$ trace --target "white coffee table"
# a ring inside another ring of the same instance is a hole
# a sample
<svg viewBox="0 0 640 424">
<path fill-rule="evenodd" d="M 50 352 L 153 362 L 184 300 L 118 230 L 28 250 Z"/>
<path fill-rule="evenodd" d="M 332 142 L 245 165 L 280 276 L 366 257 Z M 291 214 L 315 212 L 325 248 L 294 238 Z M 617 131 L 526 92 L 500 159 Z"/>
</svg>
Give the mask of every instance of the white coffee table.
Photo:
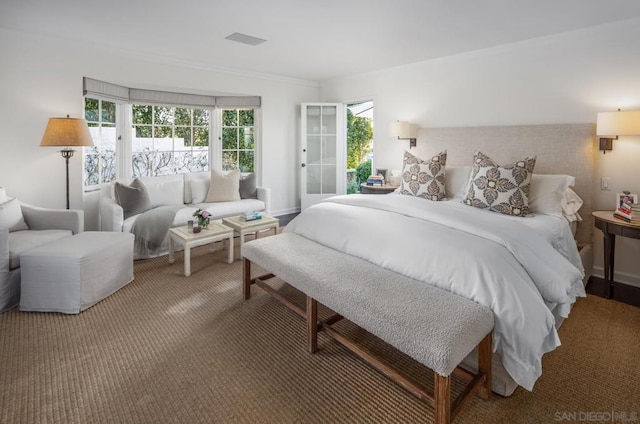
<svg viewBox="0 0 640 424">
<path fill-rule="evenodd" d="M 240 238 L 239 249 L 239 257 L 242 258 L 242 247 L 245 241 L 245 235 L 255 233 L 255 237 L 258 238 L 260 231 L 274 229 L 274 234 L 278 234 L 279 228 L 279 219 L 266 215 L 262 215 L 261 219 L 246 221 L 239 216 L 229 217 L 222 220 L 223 224 L 233 229 L 237 234 L 238 232 Z"/>
<path fill-rule="evenodd" d="M 234 259 L 233 244 L 233 239 L 234 233 L 232 228 L 216 223 L 210 223 L 207 228 L 198 233 L 194 233 L 185 226 L 171 228 L 169 231 L 169 263 L 175 263 L 175 243 L 178 242 L 184 246 L 184 275 L 188 277 L 191 273 L 190 260 L 190 253 L 191 248 L 224 240 L 228 251 L 228 263 L 232 263 Z"/>
</svg>

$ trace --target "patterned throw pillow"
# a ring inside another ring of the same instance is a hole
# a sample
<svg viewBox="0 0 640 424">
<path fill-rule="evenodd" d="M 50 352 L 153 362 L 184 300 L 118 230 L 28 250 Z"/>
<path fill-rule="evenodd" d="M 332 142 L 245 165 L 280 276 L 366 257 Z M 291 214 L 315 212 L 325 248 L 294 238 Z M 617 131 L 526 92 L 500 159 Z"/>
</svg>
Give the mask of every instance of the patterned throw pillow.
<svg viewBox="0 0 640 424">
<path fill-rule="evenodd" d="M 405 150 L 403 161 L 403 169 L 401 185 L 399 191 L 401 194 L 410 195 L 436 201 L 444 200 L 446 196 L 445 185 L 445 167 L 447 155 L 446 151 L 442 152 L 435 156 L 429 161 L 424 161 Z"/>
<path fill-rule="evenodd" d="M 465 204 L 475 207 L 488 209 L 492 211 L 515 216 L 526 216 L 530 213 L 528 205 L 531 179 L 537 157 L 527 158 L 505 166 L 500 166 L 487 156 L 480 152 L 475 152 L 473 167 L 466 196 L 464 200 Z"/>
</svg>

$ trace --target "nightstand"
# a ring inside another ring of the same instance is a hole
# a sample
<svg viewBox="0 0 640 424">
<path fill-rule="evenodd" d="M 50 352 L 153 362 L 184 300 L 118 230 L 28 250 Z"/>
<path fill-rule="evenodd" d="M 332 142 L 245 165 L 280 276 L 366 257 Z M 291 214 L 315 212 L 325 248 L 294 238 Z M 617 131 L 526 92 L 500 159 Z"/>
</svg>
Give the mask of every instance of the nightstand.
<svg viewBox="0 0 640 424">
<path fill-rule="evenodd" d="M 624 284 L 615 283 L 614 278 L 615 243 L 616 235 L 634 239 L 640 239 L 640 219 L 634 219 L 630 222 L 628 222 L 618 219 L 613 216 L 613 211 L 593 211 L 592 215 L 594 219 L 594 226 L 602 231 L 604 239 L 604 272 L 605 286 L 604 291 L 605 297 L 623 301 L 623 302 L 635 304 L 619 298 L 614 292 L 614 288 L 628 291 Z"/>
<path fill-rule="evenodd" d="M 360 184 L 360 190 L 362 194 L 387 194 L 392 192 L 396 190 L 399 186 L 389 185 L 391 184 L 386 184 L 379 186 L 368 185 L 365 183 Z"/>
</svg>

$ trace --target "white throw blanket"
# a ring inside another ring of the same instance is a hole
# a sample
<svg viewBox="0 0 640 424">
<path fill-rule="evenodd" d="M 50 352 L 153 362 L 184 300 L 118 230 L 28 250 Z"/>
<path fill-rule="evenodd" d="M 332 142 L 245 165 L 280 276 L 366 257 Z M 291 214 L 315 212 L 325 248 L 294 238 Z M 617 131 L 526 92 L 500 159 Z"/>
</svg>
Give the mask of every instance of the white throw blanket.
<svg viewBox="0 0 640 424">
<path fill-rule="evenodd" d="M 586 296 L 582 283 L 583 271 L 580 263 L 571 263 L 570 259 L 578 257 L 577 252 L 568 259 L 553 248 L 552 244 L 529 227 L 499 214 L 469 207 L 455 201 L 435 202 L 408 196 L 391 194 L 383 196 L 361 195 L 337 196 L 307 209 L 289 224 L 285 229 L 332 248 L 366 260 L 417 280 L 440 287 L 473 300 L 492 309 L 495 315 L 494 350 L 501 352 L 504 367 L 518 384 L 531 391 L 541 372 L 541 356 L 560 344 L 552 314 L 545 302 L 558 304 L 566 316 L 577 296 Z"/>
</svg>

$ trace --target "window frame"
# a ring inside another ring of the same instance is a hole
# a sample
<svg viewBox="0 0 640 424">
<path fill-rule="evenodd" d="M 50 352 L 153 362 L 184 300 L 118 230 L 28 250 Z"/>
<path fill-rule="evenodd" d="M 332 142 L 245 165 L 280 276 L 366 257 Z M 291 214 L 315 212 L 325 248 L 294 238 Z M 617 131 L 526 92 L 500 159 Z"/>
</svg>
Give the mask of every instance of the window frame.
<svg viewBox="0 0 640 424">
<path fill-rule="evenodd" d="M 183 172 L 172 174 L 163 173 L 156 175 L 136 175 L 136 177 L 142 177 L 166 175 L 175 175 L 183 173 L 196 172 L 207 172 L 211 170 L 212 163 L 211 158 L 212 152 L 211 145 L 213 128 L 212 123 L 215 113 L 215 109 L 207 107 L 200 107 L 173 105 L 163 105 L 138 102 L 130 104 L 130 115 L 131 122 L 130 126 L 131 130 L 128 135 L 130 141 L 131 153 L 128 161 L 131 175 L 134 174 L 133 160 L 134 156 L 134 135 L 137 127 L 148 128 L 151 130 L 151 138 L 152 147 L 151 152 L 158 152 L 163 151 L 172 152 L 172 156 L 178 153 L 193 152 L 194 150 L 195 132 L 199 129 L 206 129 L 208 135 L 207 140 L 206 153 L 208 159 L 206 169 Z M 175 121 L 168 123 L 158 123 L 156 120 L 157 108 L 161 108 L 176 109 L 185 109 L 190 110 L 190 125 L 180 125 L 175 123 Z M 156 132 L 158 128 L 163 128 L 170 129 L 172 142 L 172 146 L 171 150 L 156 149 L 156 139 L 162 139 L 168 137 L 156 137 Z M 151 108 L 151 123 L 139 123 L 133 122 L 133 109 L 138 106 L 146 106 Z M 186 128 L 190 129 L 190 139 L 188 145 L 184 145 L 184 149 L 177 150 L 174 143 L 177 136 L 177 130 L 181 128 Z M 194 125 L 194 112 L 196 109 L 208 112 L 208 125 Z"/>
<path fill-rule="evenodd" d="M 133 155 L 133 104 L 145 104 L 145 102 L 125 101 L 88 93 L 83 98 L 83 109 L 82 116 L 85 116 L 86 98 L 116 103 L 116 150 L 115 154 L 116 162 L 116 175 L 113 181 L 103 181 L 94 185 L 85 185 L 86 180 L 84 171 L 86 150 L 90 148 L 84 148 L 82 153 L 83 161 L 82 179 L 84 192 L 94 191 L 117 180 L 130 180 L 133 176 L 133 165 L 132 161 Z M 261 139 L 261 107 L 200 107 L 189 105 L 164 105 L 147 103 L 152 106 L 171 107 L 208 110 L 210 114 L 209 124 L 208 163 L 209 169 L 222 170 L 222 159 L 223 155 L 222 142 L 222 116 L 224 110 L 242 110 L 253 109 L 254 116 L 253 129 L 254 144 L 253 149 L 253 172 L 259 185 L 261 181 L 262 144 Z M 237 149 L 246 151 L 252 149 Z M 250 172 L 243 172 L 244 176 Z"/>
</svg>

